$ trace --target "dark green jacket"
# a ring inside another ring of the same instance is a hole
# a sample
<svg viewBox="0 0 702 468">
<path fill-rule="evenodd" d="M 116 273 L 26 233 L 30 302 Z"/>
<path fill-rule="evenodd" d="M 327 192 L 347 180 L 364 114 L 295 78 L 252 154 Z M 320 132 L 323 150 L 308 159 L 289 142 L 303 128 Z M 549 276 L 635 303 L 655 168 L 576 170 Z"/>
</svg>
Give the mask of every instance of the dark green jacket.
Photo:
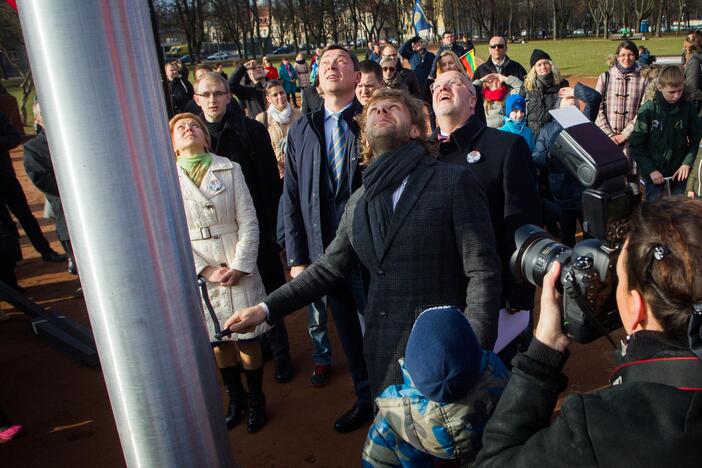
<svg viewBox="0 0 702 468">
<path fill-rule="evenodd" d="M 660 92 L 656 92 L 655 98 L 645 103 L 638 112 L 636 122 L 629 146 L 630 154 L 634 157 L 642 175 L 650 181 L 649 174 L 657 170 L 662 173 L 664 177 L 672 176 L 682 164 L 693 165 L 702 134 L 702 125 L 696 113 L 693 103 L 681 99 L 677 104 L 670 104 L 665 101 Z"/>
</svg>

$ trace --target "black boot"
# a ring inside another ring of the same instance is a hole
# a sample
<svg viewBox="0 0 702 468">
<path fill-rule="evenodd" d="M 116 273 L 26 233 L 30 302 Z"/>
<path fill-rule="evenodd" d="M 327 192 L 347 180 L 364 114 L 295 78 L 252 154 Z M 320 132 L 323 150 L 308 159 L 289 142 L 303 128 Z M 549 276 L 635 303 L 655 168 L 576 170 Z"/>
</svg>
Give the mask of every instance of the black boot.
<svg viewBox="0 0 702 468">
<path fill-rule="evenodd" d="M 240 364 L 236 366 L 224 368 L 220 369 L 222 380 L 229 397 L 228 410 L 225 416 L 225 421 L 228 429 L 230 430 L 240 422 L 241 418 L 241 414 L 246 404 L 246 394 L 241 381 L 240 374 L 242 368 Z"/>
<path fill-rule="evenodd" d="M 265 406 L 266 404 L 265 397 L 262 391 L 263 366 L 261 368 L 253 370 L 245 370 L 245 373 L 249 392 L 247 402 L 248 408 L 247 429 L 249 433 L 254 433 L 261 429 L 264 425 L 266 421 L 266 415 Z"/>
<path fill-rule="evenodd" d="M 78 273 L 77 267 L 74 256 L 72 246 L 70 240 L 65 240 L 61 242 L 68 259 L 68 265 L 67 270 L 70 274 L 77 275 Z"/>
</svg>

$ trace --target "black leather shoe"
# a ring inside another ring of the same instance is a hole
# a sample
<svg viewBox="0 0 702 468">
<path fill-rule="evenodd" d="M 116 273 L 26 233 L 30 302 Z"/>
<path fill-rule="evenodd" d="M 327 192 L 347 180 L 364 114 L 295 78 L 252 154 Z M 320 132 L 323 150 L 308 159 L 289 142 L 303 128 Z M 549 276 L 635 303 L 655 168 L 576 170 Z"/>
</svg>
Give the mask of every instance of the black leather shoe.
<svg viewBox="0 0 702 468">
<path fill-rule="evenodd" d="M 280 384 L 288 383 L 294 377 L 294 371 L 289 354 L 274 360 L 275 374 L 275 381 Z"/>
<path fill-rule="evenodd" d="M 42 254 L 42 260 L 46 262 L 50 262 L 59 263 L 63 262 L 67 260 L 67 255 L 63 254 L 61 254 L 53 250 L 49 250 L 49 251 Z"/>
<path fill-rule="evenodd" d="M 334 427 L 337 432 L 342 433 L 346 433 L 354 431 L 373 419 L 373 411 L 371 406 L 354 404 L 354 406 L 350 410 L 339 417 L 336 421 Z"/>
</svg>

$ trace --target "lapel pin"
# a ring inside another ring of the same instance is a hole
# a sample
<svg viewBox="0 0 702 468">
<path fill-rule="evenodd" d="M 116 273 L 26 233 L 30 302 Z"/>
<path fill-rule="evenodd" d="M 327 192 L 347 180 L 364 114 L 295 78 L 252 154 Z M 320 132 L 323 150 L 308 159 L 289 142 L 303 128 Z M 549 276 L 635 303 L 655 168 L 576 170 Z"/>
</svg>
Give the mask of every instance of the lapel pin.
<svg viewBox="0 0 702 468">
<path fill-rule="evenodd" d="M 474 150 L 470 152 L 466 155 L 466 160 L 469 164 L 473 164 L 478 162 L 481 158 L 481 154 L 478 150 Z"/>
</svg>

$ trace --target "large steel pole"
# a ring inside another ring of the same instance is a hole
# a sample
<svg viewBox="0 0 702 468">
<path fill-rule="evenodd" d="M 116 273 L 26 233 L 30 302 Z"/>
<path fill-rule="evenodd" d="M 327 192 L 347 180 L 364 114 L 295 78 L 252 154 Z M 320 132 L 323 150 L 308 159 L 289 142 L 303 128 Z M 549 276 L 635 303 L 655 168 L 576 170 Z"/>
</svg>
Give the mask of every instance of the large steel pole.
<svg viewBox="0 0 702 468">
<path fill-rule="evenodd" d="M 110 400 L 127 464 L 132 467 L 231 467 L 232 460 L 223 419 L 223 408 L 215 377 L 215 369 L 197 294 L 195 273 L 169 136 L 148 8 L 145 0 L 20 0 L 20 17 L 43 114 L 62 199 Z"/>
</svg>

